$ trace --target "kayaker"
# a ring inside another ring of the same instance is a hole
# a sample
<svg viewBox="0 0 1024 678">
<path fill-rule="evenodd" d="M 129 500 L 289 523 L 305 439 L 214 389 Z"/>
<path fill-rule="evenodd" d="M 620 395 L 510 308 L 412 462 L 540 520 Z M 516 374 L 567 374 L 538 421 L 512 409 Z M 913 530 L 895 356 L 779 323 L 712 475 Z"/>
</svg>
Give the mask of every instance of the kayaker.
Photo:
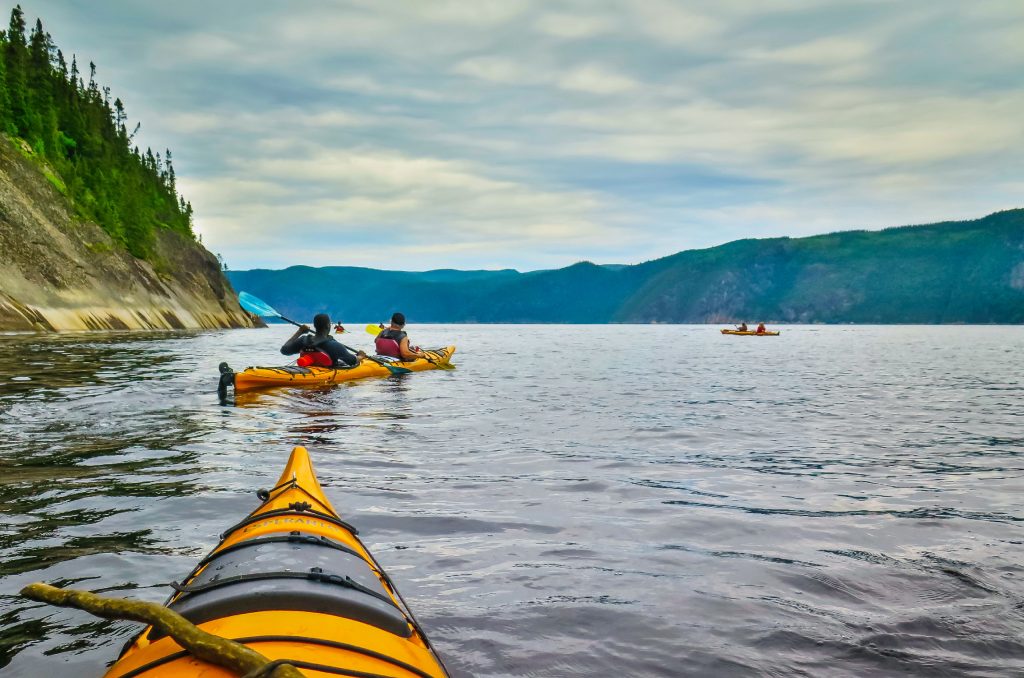
<svg viewBox="0 0 1024 678">
<path fill-rule="evenodd" d="M 762 321 L 758 326 L 756 332 L 758 334 L 764 334 L 767 332 L 765 324 Z"/>
<path fill-rule="evenodd" d="M 425 353 L 416 347 L 411 347 L 406 333 L 403 329 L 406 322 L 404 314 L 400 312 L 395 312 L 392 317 L 390 326 L 379 333 L 375 341 L 376 351 L 380 355 L 398 358 L 402 360 L 413 360 L 417 358 L 425 357 Z"/>
<path fill-rule="evenodd" d="M 737 327 L 737 330 L 741 332 L 745 332 L 749 331 L 748 328 L 747 324 L 744 322 Z"/>
<path fill-rule="evenodd" d="M 282 354 L 287 355 L 302 354 L 299 360 L 300 366 L 316 365 L 330 367 L 355 367 L 366 354 L 359 350 L 355 355 L 346 347 L 331 336 L 331 322 L 328 314 L 317 314 L 314 318 L 314 331 L 302 324 L 280 349 Z"/>
</svg>

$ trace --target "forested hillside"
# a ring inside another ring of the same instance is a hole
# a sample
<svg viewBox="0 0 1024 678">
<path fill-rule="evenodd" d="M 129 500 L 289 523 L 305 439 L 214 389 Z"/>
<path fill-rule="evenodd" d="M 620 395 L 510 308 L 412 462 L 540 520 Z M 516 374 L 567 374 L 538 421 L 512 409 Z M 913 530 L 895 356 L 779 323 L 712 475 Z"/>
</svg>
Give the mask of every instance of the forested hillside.
<svg viewBox="0 0 1024 678">
<path fill-rule="evenodd" d="M 12 11 L 8 30 L 0 33 L 0 330 L 39 330 L 170 329 L 252 326 L 253 320 L 239 310 L 237 298 L 215 257 L 196 242 L 191 228 L 192 207 L 178 196 L 170 150 L 162 155 L 136 148 L 123 103 L 97 82 L 93 63 L 88 64 L 87 82 L 74 56 L 69 63 L 38 20 L 29 32 L 20 6 Z"/>
<path fill-rule="evenodd" d="M 902 323 L 1024 323 L 1024 210 L 1010 210 L 972 221 L 895 228 L 878 231 L 849 231 L 805 238 L 780 238 L 738 241 L 703 250 L 692 250 L 633 266 L 601 266 L 586 262 L 557 270 L 522 273 L 514 271 L 434 271 L 418 273 L 339 267 L 235 271 L 228 274 L 236 287 L 257 294 L 291 317 L 307 318 L 322 310 L 350 320 L 379 320 L 394 310 L 404 310 L 410 319 L 421 322 L 542 322 L 594 323 L 617 322 L 728 322 L 732 321 Z"/>
<path fill-rule="evenodd" d="M 70 200 L 79 217 L 99 224 L 114 240 L 140 259 L 153 257 L 156 229 L 168 229 L 191 238 L 192 207 L 177 195 L 171 150 L 154 154 L 150 148 L 143 151 L 133 144 L 138 125 L 130 132 L 124 103 L 96 80 L 96 65 L 90 62 L 83 72 L 74 55 L 70 61 L 55 45 L 39 19 L 28 32 L 23 11 L 19 5 L 12 10 L 8 29 L 0 35 L 0 127 L 24 154 L 35 159 L 52 185 Z"/>
</svg>

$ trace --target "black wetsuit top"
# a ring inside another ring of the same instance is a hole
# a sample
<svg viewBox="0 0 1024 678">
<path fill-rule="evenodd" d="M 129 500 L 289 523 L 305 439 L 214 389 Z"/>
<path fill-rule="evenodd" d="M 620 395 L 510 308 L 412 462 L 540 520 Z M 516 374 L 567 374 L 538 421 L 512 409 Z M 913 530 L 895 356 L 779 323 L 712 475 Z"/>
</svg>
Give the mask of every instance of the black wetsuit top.
<svg viewBox="0 0 1024 678">
<path fill-rule="evenodd" d="M 359 363 L 357 357 L 338 341 L 329 335 L 321 337 L 311 334 L 305 334 L 288 341 L 281 347 L 281 353 L 285 355 L 294 355 L 304 351 L 323 351 L 331 358 L 335 367 L 342 365 L 352 367 Z"/>
</svg>

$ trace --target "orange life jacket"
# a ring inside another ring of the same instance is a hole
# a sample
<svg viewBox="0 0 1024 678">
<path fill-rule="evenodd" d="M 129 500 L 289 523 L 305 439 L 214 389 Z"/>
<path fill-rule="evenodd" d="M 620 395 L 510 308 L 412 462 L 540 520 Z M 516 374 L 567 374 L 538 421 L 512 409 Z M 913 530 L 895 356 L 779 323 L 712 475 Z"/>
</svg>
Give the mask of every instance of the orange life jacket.
<svg viewBox="0 0 1024 678">
<path fill-rule="evenodd" d="M 333 367 L 333 361 L 329 355 L 322 351 L 315 350 L 302 353 L 297 360 L 297 365 L 301 367 L 315 366 L 328 367 Z"/>
</svg>

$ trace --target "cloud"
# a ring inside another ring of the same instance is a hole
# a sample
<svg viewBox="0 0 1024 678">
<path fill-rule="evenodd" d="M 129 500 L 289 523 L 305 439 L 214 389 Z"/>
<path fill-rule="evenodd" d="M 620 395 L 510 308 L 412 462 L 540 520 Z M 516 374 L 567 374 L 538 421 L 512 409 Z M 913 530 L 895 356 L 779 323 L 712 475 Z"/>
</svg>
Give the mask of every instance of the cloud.
<svg viewBox="0 0 1024 678">
<path fill-rule="evenodd" d="M 607 2 L 504 0 L 462 2 L 212 3 L 193 0 L 143 7 L 121 0 L 102 3 L 47 3 L 42 18 L 62 50 L 99 63 L 100 77 L 143 123 L 140 144 L 173 149 L 180 187 L 196 208 L 198 229 L 236 267 L 317 263 L 389 265 L 389 252 L 399 251 L 410 267 L 504 264 L 526 269 L 571 263 L 581 258 L 628 262 L 749 236 L 792 234 L 970 216 L 1019 204 L 1024 130 L 1023 13 L 1018 2 L 921 3 L 711 0 Z"/>
<path fill-rule="evenodd" d="M 375 96 L 398 98 L 407 98 L 421 101 L 434 102 L 450 101 L 460 99 L 457 95 L 416 87 L 410 87 L 391 82 L 384 82 L 366 75 L 344 75 L 329 78 L 323 84 L 329 88 L 347 92 L 353 92 Z"/>
<path fill-rule="evenodd" d="M 524 0 L 476 0 L 469 4 L 459 0 L 444 0 L 426 3 L 408 3 L 403 11 L 410 9 L 424 19 L 480 29 L 502 25 L 523 12 L 530 7 L 531 3 Z"/>
<path fill-rule="evenodd" d="M 529 84 L 542 82 L 546 79 L 544 75 L 516 60 L 495 56 L 480 56 L 464 60 L 454 65 L 453 72 L 497 84 Z"/>
<path fill-rule="evenodd" d="M 672 46 L 685 46 L 694 43 L 706 43 L 718 35 L 723 29 L 723 24 L 709 13 L 701 13 L 672 0 L 635 0 L 628 5 L 632 11 L 632 19 L 643 34 Z"/>
<path fill-rule="evenodd" d="M 569 71 L 559 78 L 558 85 L 564 89 L 603 95 L 624 93 L 635 89 L 640 85 L 637 81 L 630 77 L 609 70 L 599 65 L 586 65 Z"/>
<path fill-rule="evenodd" d="M 540 32 L 560 39 L 571 40 L 590 38 L 609 33 L 614 27 L 613 20 L 599 15 L 588 15 L 581 13 L 572 14 L 552 12 L 543 14 L 536 20 L 535 25 Z"/>
<path fill-rule="evenodd" d="M 261 135 L 261 140 L 255 143 L 274 143 L 279 137 L 268 137 L 266 132 L 273 129 L 276 135 L 280 129 L 289 129 L 310 135 L 322 133 L 326 130 L 381 126 L 386 125 L 398 126 L 405 123 L 390 116 L 372 116 L 339 109 L 305 110 L 294 107 L 282 107 L 256 112 L 250 111 L 238 112 L 227 109 L 173 113 L 158 120 L 158 126 L 164 135 L 206 135 L 234 140 L 236 135 Z M 289 146 L 291 142 L 286 142 L 285 147 Z"/>
<path fill-rule="evenodd" d="M 546 122 L 592 133 L 588 136 L 576 134 L 564 151 L 600 158 L 632 162 L 677 162 L 698 160 L 734 170 L 746 166 L 750 173 L 767 177 L 792 176 L 794 159 L 810 174 L 819 173 L 823 163 L 858 171 L 865 165 L 878 172 L 897 166 L 904 173 L 910 165 L 934 174 L 937 163 L 999 152 L 1008 142 L 1016 146 L 1024 141 L 1024 120 L 1011 113 L 1024 104 L 1024 91 L 977 101 L 918 92 L 912 107 L 906 101 L 893 101 L 887 91 L 858 88 L 825 90 L 800 96 L 779 107 L 728 105 L 713 101 L 695 101 L 678 107 L 625 102 L 613 111 L 584 109 L 563 110 L 549 117 Z M 791 158 L 789 167 L 781 167 L 772 160 L 786 154 Z"/>
<path fill-rule="evenodd" d="M 455 65 L 453 72 L 498 85 L 553 86 L 565 90 L 602 95 L 623 93 L 637 88 L 640 84 L 631 77 L 599 64 L 592 63 L 559 70 L 550 69 L 538 64 L 534 64 L 497 57 L 486 56 L 472 58 L 462 61 Z"/>
<path fill-rule="evenodd" d="M 785 64 L 795 64 L 816 66 L 829 65 L 840 65 L 868 58 L 874 50 L 874 46 L 865 41 L 842 36 L 838 37 L 832 37 L 819 38 L 798 44 L 760 53 L 758 57 Z"/>
<path fill-rule="evenodd" d="M 389 233 L 389 246 L 420 253 L 436 252 L 424 246 L 440 241 L 454 250 L 466 251 L 487 247 L 505 247 L 511 242 L 543 248 L 553 243 L 562 248 L 577 240 L 598 235 L 626 240 L 630 233 L 605 224 L 610 206 L 594 195 L 578 190 L 555 191 L 488 174 L 488 169 L 462 161 L 404 155 L 393 151 L 367 148 L 323 149 L 298 143 L 285 158 L 277 154 L 237 161 L 236 176 L 183 184 L 201 214 L 200 225 L 210 247 L 223 249 L 241 237 L 256 245 L 278 248 L 292 242 L 316 241 L 338 245 L 368 232 Z"/>
</svg>

